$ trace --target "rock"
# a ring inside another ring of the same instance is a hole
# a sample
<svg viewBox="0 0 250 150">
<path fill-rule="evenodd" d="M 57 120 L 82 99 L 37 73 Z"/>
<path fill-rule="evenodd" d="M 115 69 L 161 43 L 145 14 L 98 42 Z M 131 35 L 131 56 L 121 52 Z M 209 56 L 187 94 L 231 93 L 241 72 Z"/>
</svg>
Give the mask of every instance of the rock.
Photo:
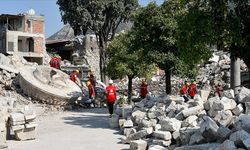
<svg viewBox="0 0 250 150">
<path fill-rule="evenodd" d="M 246 114 L 250 115 L 250 102 L 245 102 L 245 108 L 246 106 L 245 114 Z"/>
<path fill-rule="evenodd" d="M 199 130 L 199 128 L 195 128 L 186 127 L 182 128 L 181 128 L 179 132 L 180 134 L 180 140 L 182 145 L 184 145 L 188 144 L 192 135 Z"/>
<path fill-rule="evenodd" d="M 250 132 L 250 116 L 248 115 L 242 114 L 244 115 L 240 115 L 235 121 L 234 125 L 236 129 L 237 130 L 241 130 L 242 129 L 248 132 Z"/>
<path fill-rule="evenodd" d="M 147 146 L 147 142 L 143 140 L 134 140 L 136 141 L 132 141 L 130 144 L 130 150 L 146 150 Z"/>
<path fill-rule="evenodd" d="M 228 89 L 230 90 L 224 90 L 223 92 L 223 96 L 229 98 L 230 99 L 234 99 L 235 97 L 234 90 L 232 89 Z"/>
<path fill-rule="evenodd" d="M 154 131 L 153 133 L 153 137 L 154 137 L 158 139 L 167 140 L 171 140 L 172 136 L 170 132 L 168 131 Z"/>
<path fill-rule="evenodd" d="M 183 121 L 181 127 L 196 127 L 197 125 L 197 121 L 198 117 L 194 115 L 193 115 L 191 116 L 190 116 Z"/>
<path fill-rule="evenodd" d="M 132 120 L 128 119 L 130 120 L 125 121 L 123 125 L 124 128 L 128 128 L 133 127 L 133 123 Z"/>
<path fill-rule="evenodd" d="M 202 134 L 199 130 L 195 132 L 190 138 L 189 145 L 198 144 L 204 143 L 206 141 L 202 135 Z"/>
<path fill-rule="evenodd" d="M 168 147 L 171 145 L 171 140 L 166 140 L 168 141 L 165 140 L 155 139 L 152 139 L 148 140 L 148 145 L 157 145 L 161 146 Z"/>
<path fill-rule="evenodd" d="M 151 128 L 146 128 L 148 129 L 144 129 L 135 133 L 129 135 L 127 139 L 128 141 L 137 140 L 144 137 L 153 133 L 153 129 Z"/>
<path fill-rule="evenodd" d="M 242 104 L 239 104 L 232 110 L 233 114 L 234 114 L 238 116 L 242 113 L 243 113 L 244 110 Z"/>
<path fill-rule="evenodd" d="M 220 139 L 224 141 L 226 139 L 230 136 L 231 132 L 231 130 L 229 128 L 221 126 L 220 128 L 219 126 L 218 133 L 217 131 L 219 138 L 220 136 Z"/>
<path fill-rule="evenodd" d="M 232 123 L 233 116 L 232 112 L 229 110 L 225 111 L 220 111 L 214 118 L 214 120 L 221 124 L 222 125 L 226 127 L 226 126 L 230 125 L 231 121 Z"/>
<path fill-rule="evenodd" d="M 207 144 L 194 145 L 190 146 L 184 146 L 175 148 L 175 150 L 213 150 L 220 144 L 216 143 L 209 143 Z"/>
<path fill-rule="evenodd" d="M 123 128 L 123 126 L 126 121 L 126 119 L 119 119 L 118 124 L 119 122 L 119 127 L 122 128 Z"/>
<path fill-rule="evenodd" d="M 203 109 L 204 108 L 200 106 L 197 106 L 193 107 L 186 109 L 182 111 L 183 116 L 186 117 L 193 115 L 196 115 L 200 113 Z"/>
<path fill-rule="evenodd" d="M 207 90 L 202 90 L 200 91 L 201 93 L 201 98 L 203 102 L 206 102 L 210 93 L 210 89 L 209 91 Z"/>
<path fill-rule="evenodd" d="M 209 143 L 210 142 L 214 141 L 218 139 L 218 134 L 217 132 L 219 128 L 215 121 L 210 118 L 211 117 L 205 116 L 203 118 L 204 121 L 201 123 L 200 127 L 200 131 L 202 134 L 202 136 L 206 138 L 206 141 L 207 139 Z"/>
<path fill-rule="evenodd" d="M 244 140 L 243 143 L 246 149 L 249 150 L 250 150 L 250 138 L 248 138 Z"/>
<path fill-rule="evenodd" d="M 10 121 L 11 125 L 20 125 L 25 124 L 25 118 L 23 113 L 11 113 L 10 116 Z"/>
<path fill-rule="evenodd" d="M 168 113 L 172 110 L 174 110 L 175 112 L 176 108 L 176 102 L 174 101 L 170 101 L 169 105 L 166 107 L 165 112 Z"/>
<path fill-rule="evenodd" d="M 248 89 L 244 87 L 243 86 L 240 90 L 239 94 L 238 92 L 236 99 L 237 97 L 237 101 L 241 103 L 244 102 L 244 98 L 245 98 L 250 95 L 250 89 Z"/>
<path fill-rule="evenodd" d="M 237 131 L 231 134 L 229 140 L 233 141 L 236 146 L 242 146 L 243 145 L 243 141 L 249 138 L 250 138 L 250 134 L 243 130 L 238 130 L 240 131 Z"/>
<path fill-rule="evenodd" d="M 173 131 L 171 132 L 178 131 L 181 127 L 181 121 L 178 120 L 174 118 L 165 118 L 164 120 L 160 121 L 160 122 L 162 129 L 162 130 L 167 131 Z"/>
<path fill-rule="evenodd" d="M 138 124 L 139 124 L 139 121 L 143 119 L 146 115 L 146 113 L 139 110 L 137 110 L 133 112 L 132 115 L 132 120 Z"/>
<path fill-rule="evenodd" d="M 26 110 L 23 112 L 24 116 L 26 122 L 30 122 L 34 120 L 35 120 L 36 116 L 35 112 L 32 110 Z"/>
<path fill-rule="evenodd" d="M 150 145 L 148 149 L 149 150 L 170 150 L 168 148 L 158 145 Z"/>
<path fill-rule="evenodd" d="M 136 129 L 132 128 L 124 128 L 124 130 L 123 131 L 125 136 L 127 137 L 132 134 L 135 133 L 136 133 Z"/>
<path fill-rule="evenodd" d="M 219 100 L 220 100 L 219 97 L 211 97 L 213 98 L 209 98 L 204 104 L 205 111 L 206 110 L 210 110 L 212 107 L 214 101 Z"/>
<path fill-rule="evenodd" d="M 31 140 L 36 138 L 36 134 L 37 134 L 35 126 L 34 128 L 25 128 L 22 130 L 18 130 L 14 131 L 15 135 L 15 138 L 18 140 Z"/>
<path fill-rule="evenodd" d="M 227 140 L 225 141 L 216 148 L 215 150 L 237 150 L 237 148 L 234 143 L 233 141 Z"/>
<path fill-rule="evenodd" d="M 172 136 L 174 140 L 176 140 L 180 139 L 180 132 L 178 131 L 176 131 L 172 133 Z"/>
<path fill-rule="evenodd" d="M 122 118 L 126 118 L 125 119 L 130 116 L 131 116 L 132 110 L 132 106 L 125 106 L 127 107 L 123 107 L 122 110 Z"/>
<path fill-rule="evenodd" d="M 155 126 L 157 122 L 157 120 L 147 120 L 143 119 L 143 121 L 142 119 L 140 124 L 142 127 L 146 127 L 146 128 Z"/>
<path fill-rule="evenodd" d="M 213 110 L 221 111 L 222 110 L 231 110 L 235 108 L 237 104 L 236 103 L 233 99 L 229 99 L 225 97 L 222 97 L 221 100 L 216 100 L 214 101 L 212 106 Z"/>
</svg>

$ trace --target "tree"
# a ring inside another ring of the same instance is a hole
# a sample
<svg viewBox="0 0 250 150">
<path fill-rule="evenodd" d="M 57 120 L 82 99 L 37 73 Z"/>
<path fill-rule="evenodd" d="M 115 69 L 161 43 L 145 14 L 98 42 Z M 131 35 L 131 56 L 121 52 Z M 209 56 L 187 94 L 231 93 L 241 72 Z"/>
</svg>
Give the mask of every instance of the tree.
<svg viewBox="0 0 250 150">
<path fill-rule="evenodd" d="M 249 39 L 249 21 L 250 15 L 249 4 L 247 0 L 220 1 L 210 0 L 206 1 L 198 0 L 199 1 L 184 0 L 184 2 L 187 7 L 187 14 L 183 18 L 181 26 L 182 26 L 182 38 L 192 44 L 185 47 L 191 49 L 198 45 L 204 47 L 205 47 L 209 44 L 217 45 L 217 47 L 223 50 L 227 50 L 231 52 L 232 68 L 231 85 L 233 89 L 236 85 L 240 85 L 240 80 L 235 80 L 240 78 L 240 74 L 232 72 L 235 70 L 240 70 L 234 67 L 239 66 L 237 60 L 238 57 L 242 58 L 249 68 L 250 66 L 249 59 L 249 49 L 248 51 Z"/>
<path fill-rule="evenodd" d="M 134 11 L 138 6 L 138 0 L 58 0 L 57 3 L 59 7 L 61 13 L 62 19 L 65 24 L 68 23 L 71 25 L 74 30 L 76 35 L 82 34 L 85 35 L 88 30 L 92 30 L 95 34 L 97 36 L 99 49 L 100 49 L 100 61 L 99 63 L 101 76 L 101 80 L 105 82 L 106 81 L 105 72 L 105 68 L 107 59 L 106 50 L 108 41 L 114 38 L 115 32 L 119 24 L 127 20 L 133 10 Z"/>
<path fill-rule="evenodd" d="M 154 64 L 148 64 L 147 59 L 143 54 L 141 49 L 138 49 L 137 45 L 136 44 L 135 39 L 132 32 L 127 32 L 129 33 L 125 33 L 121 34 L 114 39 L 109 45 L 107 51 L 108 51 L 109 61 L 107 67 L 107 72 L 109 76 L 115 79 L 120 78 L 122 78 L 126 76 L 128 77 L 128 98 L 129 102 L 131 102 L 132 90 L 132 79 L 135 77 L 144 77 L 150 74 L 154 68 Z"/>
</svg>

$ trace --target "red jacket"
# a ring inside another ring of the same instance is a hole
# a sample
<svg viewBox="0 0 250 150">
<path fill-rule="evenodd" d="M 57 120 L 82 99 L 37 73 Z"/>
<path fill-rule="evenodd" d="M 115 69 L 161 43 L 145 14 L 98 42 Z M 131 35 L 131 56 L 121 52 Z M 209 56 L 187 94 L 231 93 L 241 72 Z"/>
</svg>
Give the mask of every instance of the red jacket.
<svg viewBox="0 0 250 150">
<path fill-rule="evenodd" d="M 49 63 L 51 67 L 58 69 L 60 69 L 60 60 L 61 62 L 60 58 L 54 57 L 52 58 L 51 59 Z"/>
<path fill-rule="evenodd" d="M 182 95 L 186 94 L 188 90 L 188 86 L 185 84 L 180 91 L 180 95 Z"/>
<path fill-rule="evenodd" d="M 191 84 L 189 87 L 189 96 L 193 97 L 194 96 L 197 94 L 197 89 L 196 84 Z"/>
<path fill-rule="evenodd" d="M 108 102 L 115 102 L 116 98 L 116 87 L 112 85 L 108 85 L 110 86 L 106 87 L 106 97 Z"/>
<path fill-rule="evenodd" d="M 74 82 L 76 82 L 77 76 L 76 72 L 72 72 L 70 75 L 70 79 Z"/>
<path fill-rule="evenodd" d="M 90 98 L 94 98 L 96 94 L 95 93 L 94 87 L 91 83 L 88 87 L 89 92 L 89 96 Z"/>
<path fill-rule="evenodd" d="M 140 96 L 146 97 L 146 96 L 148 92 L 147 88 L 147 84 L 142 83 L 140 89 Z"/>
</svg>

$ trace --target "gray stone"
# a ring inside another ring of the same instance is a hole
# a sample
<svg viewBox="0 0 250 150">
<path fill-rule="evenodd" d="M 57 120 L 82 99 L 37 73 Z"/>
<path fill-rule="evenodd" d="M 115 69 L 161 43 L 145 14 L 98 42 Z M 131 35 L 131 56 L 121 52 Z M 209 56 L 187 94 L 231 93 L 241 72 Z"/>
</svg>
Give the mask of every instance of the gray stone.
<svg viewBox="0 0 250 150">
<path fill-rule="evenodd" d="M 132 110 L 132 106 L 125 106 L 127 107 L 123 107 L 122 110 L 122 118 L 126 118 L 125 119 L 129 117 L 130 115 L 131 117 Z"/>
<path fill-rule="evenodd" d="M 14 131 L 15 135 L 15 138 L 18 140 L 31 140 L 36 138 L 37 133 L 36 128 L 25 128 L 22 130 L 18 130 Z"/>
<path fill-rule="evenodd" d="M 196 127 L 197 125 L 197 121 L 198 117 L 194 115 L 193 115 L 191 116 L 190 116 L 183 121 L 181 126 L 184 127 L 189 127 L 187 126 L 192 127 Z"/>
<path fill-rule="evenodd" d="M 208 99 L 209 93 L 210 95 L 210 90 L 202 90 L 200 91 L 201 93 L 201 98 L 203 102 L 206 102 Z"/>
<path fill-rule="evenodd" d="M 124 128 L 124 130 L 123 131 L 125 136 L 127 137 L 132 134 L 135 133 L 136 133 L 136 129 L 132 128 Z"/>
<path fill-rule="evenodd" d="M 10 116 L 10 121 L 12 125 L 18 125 L 25 124 L 25 118 L 23 113 L 11 113 Z"/>
<path fill-rule="evenodd" d="M 123 126 L 126 121 L 126 119 L 119 119 L 118 123 L 119 121 L 119 127 L 122 128 L 123 128 Z"/>
<path fill-rule="evenodd" d="M 162 129 L 162 130 L 167 131 L 173 131 L 171 132 L 178 131 L 181 127 L 181 121 L 178 120 L 174 118 L 165 118 L 164 120 L 160 121 L 160 122 Z"/>
<path fill-rule="evenodd" d="M 250 115 L 250 102 L 245 102 L 245 108 L 246 106 L 245 114 Z"/>
<path fill-rule="evenodd" d="M 248 132 L 250 132 L 250 116 L 248 115 L 242 114 L 244 115 L 240 115 L 235 121 L 234 125 L 237 130 L 243 129 L 244 130 Z"/>
<path fill-rule="evenodd" d="M 243 143 L 246 149 L 249 150 L 250 150 L 250 138 L 248 138 L 244 140 Z"/>
<path fill-rule="evenodd" d="M 135 133 L 129 135 L 127 139 L 128 141 L 141 139 L 142 138 L 153 133 L 153 129 L 151 128 L 146 128 L 148 129 L 144 129 Z"/>
<path fill-rule="evenodd" d="M 147 146 L 147 142 L 143 140 L 134 140 L 136 141 L 132 141 L 130 144 L 130 150 L 146 150 Z"/>
<path fill-rule="evenodd" d="M 220 144 L 216 143 L 210 143 L 208 144 L 204 144 L 189 146 L 184 146 L 175 148 L 175 150 L 213 150 Z"/>
<path fill-rule="evenodd" d="M 175 101 L 171 101 L 169 105 L 167 106 L 165 110 L 166 112 L 167 113 L 168 113 L 172 110 L 174 110 L 175 112 L 176 108 L 176 102 Z"/>
<path fill-rule="evenodd" d="M 243 130 L 238 130 L 240 131 L 237 131 L 231 134 L 229 139 L 235 143 L 235 145 L 240 146 L 244 145 L 243 144 L 243 141 L 249 138 L 250 138 L 250 136 L 247 132 Z"/>
<path fill-rule="evenodd" d="M 172 138 L 172 136 L 170 132 L 168 131 L 154 131 L 152 135 L 154 135 L 152 136 L 158 139 L 167 140 L 171 140 Z"/>
<path fill-rule="evenodd" d="M 230 136 L 231 132 L 231 130 L 229 128 L 221 126 L 220 128 L 219 126 L 218 132 L 217 132 L 219 137 L 220 137 L 221 140 L 225 140 L 226 139 Z"/>
<path fill-rule="evenodd" d="M 227 140 L 225 141 L 216 148 L 215 150 L 237 150 L 237 148 L 234 143 L 233 141 Z"/>
<path fill-rule="evenodd" d="M 143 119 L 143 121 L 142 119 L 140 124 L 142 127 L 146 127 L 146 128 L 155 126 L 157 122 L 157 120 L 147 120 Z"/>
<path fill-rule="evenodd" d="M 242 104 L 239 104 L 232 110 L 233 114 L 234 114 L 238 116 L 242 113 L 243 113 L 244 110 Z"/>
<path fill-rule="evenodd" d="M 176 131 L 172 133 L 172 136 L 174 140 L 179 140 L 180 138 L 180 131 Z"/>
<path fill-rule="evenodd" d="M 119 115 L 113 114 L 111 118 L 109 118 L 109 124 L 111 128 L 118 128 L 119 126 Z"/>
<path fill-rule="evenodd" d="M 148 141 L 148 145 L 157 145 L 167 147 L 171 145 L 171 140 L 166 140 L 168 141 L 164 140 L 155 139 L 151 139 Z"/>
<path fill-rule="evenodd" d="M 223 92 L 223 96 L 229 98 L 230 99 L 234 99 L 235 98 L 234 94 L 235 96 L 234 91 L 233 89 L 228 89 L 230 90 L 224 90 Z"/>
<path fill-rule="evenodd" d="M 244 98 L 250 95 L 250 89 L 248 89 L 244 87 L 243 87 L 239 90 L 241 91 L 237 94 L 237 98 L 238 102 L 242 103 L 243 101 L 244 103 Z"/>
<path fill-rule="evenodd" d="M 195 132 L 190 138 L 189 145 L 198 144 L 200 144 L 206 141 L 202 135 L 202 134 L 199 130 Z"/>
<path fill-rule="evenodd" d="M 170 150 L 168 148 L 158 145 L 150 145 L 148 149 L 149 150 Z"/>
<path fill-rule="evenodd" d="M 210 142 L 217 140 L 218 137 L 218 133 L 217 132 L 219 128 L 215 121 L 209 117 L 208 116 L 204 116 L 203 119 L 204 120 L 201 124 L 200 127 L 200 131 L 202 134 L 202 136 L 206 138 L 206 141 L 207 139 L 209 143 Z"/>
<path fill-rule="evenodd" d="M 186 117 L 193 115 L 196 115 L 200 113 L 203 109 L 204 108 L 200 106 L 197 106 L 193 107 L 186 109 L 182 111 L 183 116 Z"/>
<path fill-rule="evenodd" d="M 213 110 L 221 111 L 222 110 L 231 110 L 235 108 L 237 104 L 236 103 L 233 99 L 229 99 L 225 97 L 222 97 L 221 100 L 216 100 L 214 101 L 212 106 Z"/>
<path fill-rule="evenodd" d="M 138 124 L 139 124 L 140 120 L 142 120 L 146 115 L 146 113 L 142 111 L 138 110 L 137 110 L 133 112 L 132 115 L 132 120 Z"/>
<path fill-rule="evenodd" d="M 232 112 L 229 110 L 225 110 L 227 111 L 220 111 L 214 118 L 214 120 L 221 124 L 221 125 L 226 126 L 230 125 L 231 121 L 232 123 L 233 116 Z"/>
<path fill-rule="evenodd" d="M 214 101 L 219 100 L 220 100 L 219 97 L 211 97 L 213 98 L 209 98 L 204 104 L 205 111 L 206 110 L 210 110 L 212 107 Z"/>
<path fill-rule="evenodd" d="M 34 120 L 35 120 L 36 116 L 35 112 L 32 110 L 26 110 L 23 112 L 24 116 L 26 122 L 30 122 Z"/>
<path fill-rule="evenodd" d="M 125 121 L 123 125 L 124 128 L 128 128 L 133 127 L 133 123 L 132 120 L 128 119 L 130 120 Z"/>
<path fill-rule="evenodd" d="M 179 132 L 180 132 L 180 140 L 182 145 L 184 145 L 188 144 L 192 135 L 200 129 L 196 127 L 197 128 L 183 127 L 185 128 L 181 128 Z"/>
</svg>

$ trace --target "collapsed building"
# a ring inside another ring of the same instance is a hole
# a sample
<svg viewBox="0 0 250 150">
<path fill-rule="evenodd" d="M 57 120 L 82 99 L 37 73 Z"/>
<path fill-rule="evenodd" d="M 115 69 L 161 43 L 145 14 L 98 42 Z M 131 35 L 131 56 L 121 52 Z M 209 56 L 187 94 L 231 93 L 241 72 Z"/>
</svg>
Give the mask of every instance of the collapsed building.
<svg viewBox="0 0 250 150">
<path fill-rule="evenodd" d="M 40 16 L 35 14 L 35 11 L 31 9 L 26 13 L 19 14 L 17 15 L 5 14 L 1 14 L 0 17 L 0 52 L 4 54 L 11 55 L 18 55 L 24 57 L 27 61 L 39 63 L 37 64 L 43 64 L 44 58 L 45 47 L 44 24 L 44 16 Z"/>
</svg>

